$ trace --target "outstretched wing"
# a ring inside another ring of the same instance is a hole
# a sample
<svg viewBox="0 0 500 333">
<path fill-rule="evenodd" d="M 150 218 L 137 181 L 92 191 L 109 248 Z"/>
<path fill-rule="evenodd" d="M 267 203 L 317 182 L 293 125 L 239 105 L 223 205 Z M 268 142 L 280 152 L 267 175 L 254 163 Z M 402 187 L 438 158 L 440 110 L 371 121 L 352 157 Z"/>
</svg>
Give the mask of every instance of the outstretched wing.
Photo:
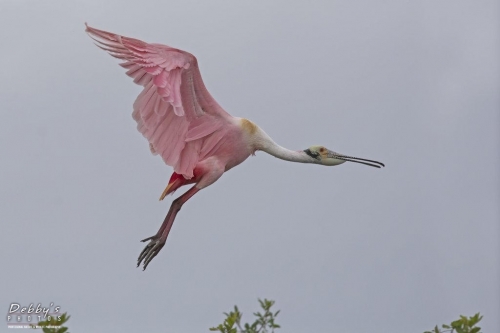
<svg viewBox="0 0 500 333">
<path fill-rule="evenodd" d="M 142 85 L 144 89 L 137 98 L 133 106 L 133 117 L 137 122 L 139 131 L 148 139 L 152 153 L 161 155 L 166 164 L 174 167 L 174 171 L 188 179 L 193 177 L 193 170 L 197 163 L 207 157 L 221 140 L 226 132 L 226 125 L 231 116 L 222 109 L 208 92 L 202 80 L 196 59 L 192 54 L 164 45 L 147 43 L 139 40 L 118 35 L 87 26 L 86 30 L 90 37 L 96 41 L 96 45 L 118 59 L 125 60 L 120 65 L 128 70 L 126 74 L 133 78 L 135 83 Z"/>
</svg>

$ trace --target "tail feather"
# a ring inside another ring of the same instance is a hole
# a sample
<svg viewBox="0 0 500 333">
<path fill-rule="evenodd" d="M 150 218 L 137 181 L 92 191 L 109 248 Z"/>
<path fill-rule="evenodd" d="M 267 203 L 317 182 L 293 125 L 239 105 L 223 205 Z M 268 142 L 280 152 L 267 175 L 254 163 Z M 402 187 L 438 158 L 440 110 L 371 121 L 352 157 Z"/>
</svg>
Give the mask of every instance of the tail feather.
<svg viewBox="0 0 500 333">
<path fill-rule="evenodd" d="M 161 202 L 168 194 L 173 194 L 176 190 L 182 186 L 187 184 L 190 180 L 185 179 L 182 174 L 178 174 L 174 172 L 171 177 L 167 186 L 161 195 L 159 199 Z"/>
</svg>

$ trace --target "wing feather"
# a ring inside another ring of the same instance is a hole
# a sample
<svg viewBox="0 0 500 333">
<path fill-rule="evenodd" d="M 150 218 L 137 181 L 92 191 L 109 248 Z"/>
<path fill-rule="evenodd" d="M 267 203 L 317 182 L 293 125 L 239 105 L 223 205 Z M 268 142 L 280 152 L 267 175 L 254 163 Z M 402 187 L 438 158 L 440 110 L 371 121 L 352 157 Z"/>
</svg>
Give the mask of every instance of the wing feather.
<svg viewBox="0 0 500 333">
<path fill-rule="evenodd" d="M 120 65 L 127 70 L 126 74 L 132 78 L 134 82 L 144 87 L 134 103 L 132 117 L 137 123 L 137 128 L 149 142 L 152 153 L 161 155 L 166 164 L 173 166 L 175 171 L 188 179 L 193 177 L 193 170 L 198 162 L 209 156 L 211 151 L 222 141 L 226 132 L 225 125 L 232 117 L 222 109 L 205 88 L 195 57 L 187 52 L 164 45 L 148 43 L 135 39 L 92 28 L 87 25 L 86 31 L 99 47 L 114 57 L 124 61 Z"/>
<path fill-rule="evenodd" d="M 221 143 L 224 136 L 226 134 L 224 130 L 217 130 L 217 131 L 213 133 L 205 139 L 201 148 L 200 153 L 200 160 L 202 160 L 209 156 L 212 149 L 214 149 L 217 144 Z"/>
</svg>

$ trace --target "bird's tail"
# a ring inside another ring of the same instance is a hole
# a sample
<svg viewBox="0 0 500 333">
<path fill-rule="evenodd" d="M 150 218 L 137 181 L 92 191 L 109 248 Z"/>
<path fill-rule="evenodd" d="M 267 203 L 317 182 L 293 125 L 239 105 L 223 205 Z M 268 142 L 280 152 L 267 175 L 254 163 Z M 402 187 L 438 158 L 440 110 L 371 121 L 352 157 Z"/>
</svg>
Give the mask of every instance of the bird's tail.
<svg viewBox="0 0 500 333">
<path fill-rule="evenodd" d="M 189 182 L 180 174 L 178 174 L 174 172 L 171 177 L 167 186 L 163 192 L 159 199 L 160 201 L 164 199 L 167 195 L 172 194 L 179 188 L 182 186 L 187 184 Z"/>
</svg>

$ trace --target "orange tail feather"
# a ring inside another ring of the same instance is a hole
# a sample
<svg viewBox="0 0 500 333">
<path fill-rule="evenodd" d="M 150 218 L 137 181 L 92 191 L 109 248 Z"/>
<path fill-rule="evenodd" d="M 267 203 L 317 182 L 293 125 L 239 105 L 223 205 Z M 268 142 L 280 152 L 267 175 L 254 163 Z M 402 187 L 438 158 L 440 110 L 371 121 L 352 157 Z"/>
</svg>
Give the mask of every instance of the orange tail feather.
<svg viewBox="0 0 500 333">
<path fill-rule="evenodd" d="M 159 199 L 160 201 L 164 199 L 167 195 L 174 193 L 176 190 L 182 186 L 187 184 L 188 180 L 187 180 L 181 175 L 174 172 L 171 177 L 167 186 L 161 195 Z"/>
</svg>

